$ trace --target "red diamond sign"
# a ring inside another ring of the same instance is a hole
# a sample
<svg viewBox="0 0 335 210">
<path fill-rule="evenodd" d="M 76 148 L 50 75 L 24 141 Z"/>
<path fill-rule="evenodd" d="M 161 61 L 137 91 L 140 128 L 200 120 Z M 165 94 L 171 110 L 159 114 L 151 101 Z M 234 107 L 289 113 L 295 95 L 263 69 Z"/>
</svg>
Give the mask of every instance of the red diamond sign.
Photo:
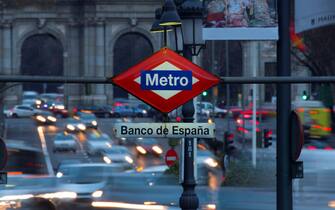
<svg viewBox="0 0 335 210">
<path fill-rule="evenodd" d="M 112 82 L 138 98 L 149 104 L 162 112 L 166 113 L 170 112 L 198 95 L 209 88 L 219 83 L 219 78 L 209 73 L 173 51 L 167 48 L 163 48 L 146 59 L 122 73 L 112 78 Z"/>
</svg>

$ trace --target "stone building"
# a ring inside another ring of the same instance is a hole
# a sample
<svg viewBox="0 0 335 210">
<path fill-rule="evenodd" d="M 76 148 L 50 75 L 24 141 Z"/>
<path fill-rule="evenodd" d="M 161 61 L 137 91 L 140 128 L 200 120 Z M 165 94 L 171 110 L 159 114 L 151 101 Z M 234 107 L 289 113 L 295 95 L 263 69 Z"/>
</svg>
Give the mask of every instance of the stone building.
<svg viewBox="0 0 335 210">
<path fill-rule="evenodd" d="M 162 0 L 129 0 L 125 1 L 119 0 L 1 0 L 0 5 L 0 65 L 1 73 L 7 75 L 20 75 L 81 76 L 85 77 L 94 76 L 105 76 L 110 77 L 123 71 L 149 55 L 160 48 L 161 36 L 149 33 L 154 18 L 155 9 L 162 6 Z M 35 90 L 39 92 L 55 92 L 63 89 L 66 102 L 70 107 L 75 104 L 99 104 L 110 103 L 115 97 L 123 97 L 126 93 L 111 85 L 88 85 L 66 84 L 23 84 L 7 90 L 5 100 L 7 104 L 15 104 L 20 103 L 22 90 Z"/>
</svg>

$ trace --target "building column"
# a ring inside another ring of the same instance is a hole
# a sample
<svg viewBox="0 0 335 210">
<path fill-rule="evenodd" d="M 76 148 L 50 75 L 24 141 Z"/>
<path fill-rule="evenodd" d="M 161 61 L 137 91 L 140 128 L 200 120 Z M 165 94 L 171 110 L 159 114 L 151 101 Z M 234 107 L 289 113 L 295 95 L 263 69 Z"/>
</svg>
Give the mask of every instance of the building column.
<svg viewBox="0 0 335 210">
<path fill-rule="evenodd" d="M 250 77 L 254 76 L 253 71 L 253 69 L 256 70 L 256 76 L 259 75 L 260 65 L 260 46 L 259 42 L 250 41 L 246 41 L 248 42 L 243 43 L 243 76 Z M 243 101 L 244 105 L 249 105 L 252 100 L 252 84 L 243 84 Z M 260 101 L 259 98 L 259 93 L 257 90 L 256 99 L 256 103 L 258 106 Z"/>
<path fill-rule="evenodd" d="M 96 23 L 95 52 L 95 76 L 98 77 L 104 77 L 105 75 L 105 42 L 105 22 L 101 20 L 97 20 L 99 21 Z M 106 104 L 106 100 L 107 100 L 105 93 L 105 85 L 101 84 L 97 84 L 94 91 L 95 97 L 94 103 L 97 104 Z"/>
<path fill-rule="evenodd" d="M 81 42 L 82 40 L 81 25 L 73 20 L 70 21 L 67 28 L 68 32 L 68 51 L 64 53 L 64 57 L 67 57 L 68 61 L 67 61 L 69 65 L 64 65 L 64 76 L 82 76 L 83 72 L 82 65 L 80 65 L 80 60 L 81 62 L 80 55 L 81 55 L 80 48 Z M 69 110 L 80 104 L 80 96 L 82 93 L 82 84 L 64 84 L 64 93 L 66 104 Z"/>
<path fill-rule="evenodd" d="M 11 46 L 12 38 L 11 30 L 12 24 L 8 22 L 3 25 L 3 64 L 2 68 L 3 66 L 2 72 L 7 75 L 10 74 L 11 74 L 12 69 L 11 64 L 12 66 L 12 50 Z"/>
</svg>

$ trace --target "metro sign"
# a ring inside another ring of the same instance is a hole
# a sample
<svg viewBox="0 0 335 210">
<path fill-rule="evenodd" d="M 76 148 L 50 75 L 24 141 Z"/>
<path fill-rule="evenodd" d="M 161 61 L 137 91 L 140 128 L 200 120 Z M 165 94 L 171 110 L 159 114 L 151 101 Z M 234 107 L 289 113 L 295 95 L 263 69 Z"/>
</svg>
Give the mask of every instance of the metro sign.
<svg viewBox="0 0 335 210">
<path fill-rule="evenodd" d="M 207 72 L 201 68 L 168 48 L 163 48 L 146 59 L 122 73 L 112 78 L 112 82 L 138 98 L 149 104 L 161 112 L 168 113 L 190 100 L 211 87 L 219 83 L 219 78 Z"/>
</svg>

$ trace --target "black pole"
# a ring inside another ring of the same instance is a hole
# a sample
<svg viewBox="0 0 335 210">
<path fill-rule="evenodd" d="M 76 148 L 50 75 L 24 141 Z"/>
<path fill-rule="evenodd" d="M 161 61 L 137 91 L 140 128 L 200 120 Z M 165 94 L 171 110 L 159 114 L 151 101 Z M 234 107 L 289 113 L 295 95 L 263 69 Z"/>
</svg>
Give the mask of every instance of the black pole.
<svg viewBox="0 0 335 210">
<path fill-rule="evenodd" d="M 184 151 L 184 174 L 182 186 L 183 186 L 183 192 L 180 198 L 179 203 L 182 210 L 194 210 L 198 209 L 199 205 L 199 201 L 197 196 L 195 193 L 195 188 L 196 184 L 194 174 L 194 153 L 193 149 L 194 147 L 194 143 L 193 138 L 185 138 Z M 183 118 L 183 122 L 188 123 L 193 123 L 194 118 L 193 117 L 195 111 L 193 101 L 192 99 L 182 106 L 182 110 Z M 184 46 L 183 55 L 186 58 L 192 61 L 192 49 L 188 46 Z"/>
<path fill-rule="evenodd" d="M 290 83 L 283 83 L 281 84 L 277 84 L 277 138 L 277 206 L 277 210 L 292 210 L 292 184 L 290 155 L 289 130 L 289 119 L 291 104 Z M 290 0 L 280 0 L 278 3 L 279 31 L 279 39 L 277 45 L 277 63 L 278 61 L 277 72 L 277 76 L 290 76 L 290 70 L 291 66 L 290 57 L 290 38 L 289 34 L 290 12 Z"/>
</svg>

